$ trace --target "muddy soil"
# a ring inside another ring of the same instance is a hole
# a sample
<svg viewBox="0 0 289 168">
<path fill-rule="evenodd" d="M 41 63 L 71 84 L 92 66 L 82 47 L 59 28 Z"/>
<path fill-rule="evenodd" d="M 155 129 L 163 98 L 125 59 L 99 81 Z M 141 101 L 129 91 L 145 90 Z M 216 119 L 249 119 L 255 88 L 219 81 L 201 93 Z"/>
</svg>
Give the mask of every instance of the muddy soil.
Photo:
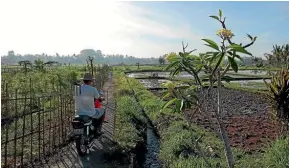
<svg viewBox="0 0 289 168">
<path fill-rule="evenodd" d="M 241 148 L 250 153 L 256 151 L 261 152 L 263 147 L 266 147 L 270 141 L 275 140 L 277 131 L 276 127 L 273 120 L 269 118 L 267 114 L 259 114 L 257 113 L 253 115 L 249 115 L 245 114 L 241 116 L 237 116 L 225 117 L 222 119 L 225 124 L 226 128 L 230 140 L 231 146 Z M 215 131 L 212 125 L 209 121 L 204 115 L 199 113 L 195 114 L 191 114 L 189 110 L 186 115 L 190 116 L 190 120 L 203 128 L 207 129 L 211 131 Z"/>
<path fill-rule="evenodd" d="M 241 91 L 225 88 L 223 88 L 222 93 L 223 117 L 222 119 L 225 124 L 230 140 L 231 146 L 244 149 L 248 153 L 259 151 L 260 152 L 267 146 L 269 142 L 276 139 L 277 133 L 277 128 L 275 123 L 270 114 L 271 109 L 269 100 L 265 99 L 265 96 L 260 94 Z M 197 124 L 203 128 L 211 131 L 215 131 L 213 125 L 210 121 L 205 114 L 197 112 L 193 109 L 187 110 L 184 114 L 186 118 L 192 122 Z M 212 123 L 216 123 L 214 115 L 212 104 L 212 102 L 209 102 L 208 109 L 209 114 L 213 117 Z M 161 97 L 163 94 L 159 92 L 153 91 L 154 94 Z M 216 90 L 213 90 L 212 97 L 216 99 Z M 218 134 L 218 131 L 215 132 Z"/>
</svg>

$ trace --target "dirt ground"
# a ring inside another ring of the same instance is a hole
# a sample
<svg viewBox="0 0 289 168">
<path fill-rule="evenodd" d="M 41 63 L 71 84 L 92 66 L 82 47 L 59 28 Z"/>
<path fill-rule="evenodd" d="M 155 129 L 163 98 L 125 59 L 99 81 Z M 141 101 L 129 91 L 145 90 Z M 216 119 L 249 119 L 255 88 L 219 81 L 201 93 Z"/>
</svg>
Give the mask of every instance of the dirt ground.
<svg viewBox="0 0 289 168">
<path fill-rule="evenodd" d="M 250 153 L 253 152 L 261 152 L 263 147 L 267 146 L 270 141 L 275 139 L 277 135 L 277 129 L 275 125 L 273 120 L 269 118 L 269 115 L 265 113 L 261 114 L 257 113 L 253 115 L 246 115 L 246 114 L 239 116 L 235 116 L 224 118 L 223 121 L 225 124 L 228 135 L 230 140 L 231 146 L 244 149 L 245 151 Z M 212 124 L 201 114 L 195 114 L 190 117 L 192 122 L 196 123 L 200 126 L 206 129 L 213 131 Z"/>
<path fill-rule="evenodd" d="M 223 121 L 225 124 L 228 135 L 230 140 L 231 146 L 244 149 L 247 153 L 258 152 L 262 152 L 264 147 L 266 147 L 270 141 L 275 140 L 277 136 L 277 128 L 274 120 L 270 116 L 270 104 L 267 99 L 264 98 L 264 96 L 259 94 L 241 91 L 229 89 L 225 89 L 223 92 L 223 97 L 222 101 L 224 114 Z M 195 123 L 201 127 L 211 131 L 215 131 L 212 125 L 204 113 L 196 113 L 195 110 L 188 110 L 184 113 L 186 118 L 192 122 Z M 214 119 L 214 115 L 212 107 L 209 108 L 209 113 L 213 118 L 213 122 L 216 123 L 216 119 Z M 161 97 L 162 93 L 156 91 L 152 91 L 155 95 Z"/>
</svg>

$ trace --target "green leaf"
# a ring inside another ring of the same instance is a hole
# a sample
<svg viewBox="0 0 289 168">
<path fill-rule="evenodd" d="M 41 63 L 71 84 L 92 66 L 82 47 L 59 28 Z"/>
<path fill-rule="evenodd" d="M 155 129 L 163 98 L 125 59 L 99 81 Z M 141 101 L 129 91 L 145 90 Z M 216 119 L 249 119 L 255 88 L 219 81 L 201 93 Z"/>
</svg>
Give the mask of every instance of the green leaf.
<svg viewBox="0 0 289 168">
<path fill-rule="evenodd" d="M 215 48 L 208 44 L 203 44 L 207 46 L 215 49 Z"/>
<path fill-rule="evenodd" d="M 174 56 L 171 56 L 167 58 L 168 62 L 172 62 L 179 61 L 181 57 L 176 55 L 172 55 Z"/>
<path fill-rule="evenodd" d="M 171 96 L 171 93 L 169 92 L 165 94 L 162 98 L 163 99 L 167 98 Z"/>
<path fill-rule="evenodd" d="M 194 91 L 192 94 L 191 92 L 188 96 L 187 94 L 187 97 L 196 101 L 200 100 L 199 99 Z"/>
<path fill-rule="evenodd" d="M 175 69 L 172 73 L 171 71 L 170 75 L 173 76 L 178 75 L 180 72 L 181 71 L 180 68 Z"/>
<path fill-rule="evenodd" d="M 244 64 L 244 61 L 242 57 L 236 54 L 235 53 L 235 57 L 242 61 Z"/>
<path fill-rule="evenodd" d="M 223 78 L 222 79 L 226 81 L 228 83 L 232 80 L 234 80 L 234 78 L 230 76 L 223 76 Z"/>
<path fill-rule="evenodd" d="M 231 48 L 231 51 L 234 51 L 242 53 L 247 54 L 252 56 L 252 54 L 247 51 L 241 46 L 236 44 L 233 44 L 229 46 L 226 48 Z"/>
<path fill-rule="evenodd" d="M 219 21 L 219 18 L 216 16 L 208 16 L 215 19 Z"/>
<path fill-rule="evenodd" d="M 235 58 L 229 57 L 228 58 L 229 62 L 233 70 L 237 73 L 238 71 L 238 66 L 235 60 L 233 59 Z"/>
<path fill-rule="evenodd" d="M 236 57 L 237 58 L 243 62 L 244 62 L 243 58 L 235 53 L 234 53 L 230 51 L 228 51 L 229 55 L 233 56 L 231 57 Z"/>
<path fill-rule="evenodd" d="M 209 61 L 209 65 L 211 65 L 214 61 L 220 54 L 220 52 L 216 52 L 214 53 L 213 54 L 213 55 Z"/>
<path fill-rule="evenodd" d="M 233 53 L 233 52 L 230 51 L 226 52 L 231 56 L 235 55 Z"/>
<path fill-rule="evenodd" d="M 182 103 L 180 99 L 177 99 L 175 102 L 175 106 L 176 104 L 175 108 L 177 112 L 180 112 L 181 111 Z"/>
<path fill-rule="evenodd" d="M 194 55 L 188 55 L 187 54 L 186 59 L 194 61 L 196 61 L 200 59 L 198 56 Z"/>
<path fill-rule="evenodd" d="M 251 39 L 249 40 L 253 40 L 253 37 L 251 35 L 247 34 L 247 36 Z"/>
<path fill-rule="evenodd" d="M 175 98 L 173 99 L 172 99 L 163 105 L 162 109 L 165 109 L 166 108 L 173 103 L 179 99 Z"/>
<path fill-rule="evenodd" d="M 222 12 L 219 8 L 219 16 L 221 19 L 222 15 Z"/>
<path fill-rule="evenodd" d="M 179 64 L 179 61 L 176 61 L 168 65 L 165 69 L 165 71 L 167 71 L 176 66 Z"/>
<path fill-rule="evenodd" d="M 219 51 L 221 51 L 219 50 L 219 46 L 217 45 L 217 43 L 215 43 L 215 42 L 209 39 L 202 39 L 203 41 L 207 42 L 209 45 L 206 46 L 209 46 L 209 47 L 213 48 Z M 206 45 L 206 44 L 205 45 Z"/>
</svg>

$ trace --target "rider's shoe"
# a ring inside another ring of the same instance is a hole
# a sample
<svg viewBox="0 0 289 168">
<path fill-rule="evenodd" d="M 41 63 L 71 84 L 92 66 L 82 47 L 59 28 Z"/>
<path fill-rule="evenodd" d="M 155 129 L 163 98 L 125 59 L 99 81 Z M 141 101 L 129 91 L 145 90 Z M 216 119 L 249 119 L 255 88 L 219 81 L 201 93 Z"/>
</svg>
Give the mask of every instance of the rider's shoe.
<svg viewBox="0 0 289 168">
<path fill-rule="evenodd" d="M 98 132 L 94 134 L 93 137 L 93 138 L 97 138 L 101 136 L 103 133 L 104 132 Z"/>
<path fill-rule="evenodd" d="M 98 137 L 102 135 L 103 134 L 105 133 L 99 130 L 95 130 L 94 133 L 94 137 Z"/>
<path fill-rule="evenodd" d="M 101 135 L 105 133 L 102 131 L 97 131 L 96 133 L 97 135 Z"/>
</svg>

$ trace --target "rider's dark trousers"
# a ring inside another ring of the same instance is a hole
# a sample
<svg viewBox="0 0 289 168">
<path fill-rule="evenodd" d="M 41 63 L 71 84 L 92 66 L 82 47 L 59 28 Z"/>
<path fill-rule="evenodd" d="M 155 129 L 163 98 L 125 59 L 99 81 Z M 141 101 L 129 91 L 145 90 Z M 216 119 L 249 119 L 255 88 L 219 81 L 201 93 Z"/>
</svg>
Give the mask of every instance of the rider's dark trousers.
<svg viewBox="0 0 289 168">
<path fill-rule="evenodd" d="M 97 119 L 95 119 L 93 118 L 92 123 L 97 129 L 98 127 L 100 131 L 102 129 L 102 125 L 105 117 L 105 113 L 104 113 L 101 118 Z"/>
</svg>

